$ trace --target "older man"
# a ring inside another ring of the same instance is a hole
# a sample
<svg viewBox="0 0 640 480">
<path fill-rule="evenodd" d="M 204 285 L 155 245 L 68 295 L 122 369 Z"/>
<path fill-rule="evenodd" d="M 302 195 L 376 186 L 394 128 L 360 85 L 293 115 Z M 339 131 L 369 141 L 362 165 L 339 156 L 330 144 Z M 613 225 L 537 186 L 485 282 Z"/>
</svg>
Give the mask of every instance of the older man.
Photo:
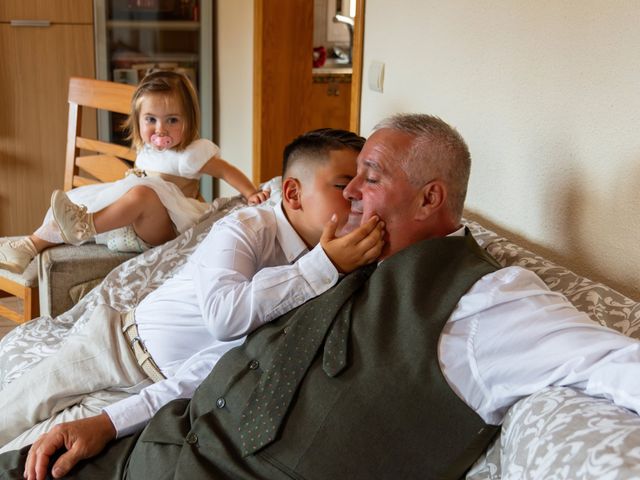
<svg viewBox="0 0 640 480">
<path fill-rule="evenodd" d="M 68 478 L 173 478 L 177 479 L 296 478 L 459 478 L 488 444 L 510 404 L 548 385 L 570 385 L 594 395 L 607 396 L 622 405 L 639 411 L 640 343 L 595 324 L 569 304 L 563 296 L 552 292 L 533 273 L 518 267 L 500 269 L 477 245 L 460 223 L 470 168 L 469 150 L 458 133 L 441 120 L 427 115 L 401 115 L 379 123 L 358 158 L 358 173 L 344 192 L 352 202 L 351 222 L 356 225 L 375 214 L 385 221 L 387 233 L 382 263 L 373 272 L 367 267 L 347 276 L 333 289 L 250 335 L 245 344 L 225 354 L 191 399 L 171 402 L 157 414 L 141 435 L 114 440 L 114 431 L 102 416 L 59 426 L 26 450 L 0 458 L 8 478 L 20 478 L 26 461 L 27 478 L 44 478 L 46 467 L 52 462 L 54 478 L 63 476 L 75 465 Z M 62 447 L 67 448 L 57 460 L 50 458 Z"/>
</svg>

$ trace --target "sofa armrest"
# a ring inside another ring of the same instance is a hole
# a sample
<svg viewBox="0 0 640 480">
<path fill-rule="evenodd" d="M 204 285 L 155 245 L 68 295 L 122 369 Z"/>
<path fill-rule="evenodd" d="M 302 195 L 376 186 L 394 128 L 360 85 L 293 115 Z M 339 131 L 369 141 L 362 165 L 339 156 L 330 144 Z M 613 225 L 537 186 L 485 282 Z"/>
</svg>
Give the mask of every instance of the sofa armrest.
<svg viewBox="0 0 640 480">
<path fill-rule="evenodd" d="M 502 478 L 638 478 L 640 474 L 639 452 L 640 438 L 640 418 L 635 413 L 613 404 L 607 399 L 595 398 L 566 387 L 549 387 L 519 402 L 511 408 L 505 419 L 502 430 L 501 438 Z"/>
<path fill-rule="evenodd" d="M 81 246 L 62 245 L 45 250 L 38 257 L 38 268 L 40 315 L 54 317 L 70 309 L 80 298 L 73 298 L 71 293 L 74 287 L 80 287 L 89 282 L 93 285 L 99 280 L 103 278 L 113 269 L 120 264 L 137 255 L 133 253 L 113 252 L 103 245 L 86 244 Z"/>
</svg>

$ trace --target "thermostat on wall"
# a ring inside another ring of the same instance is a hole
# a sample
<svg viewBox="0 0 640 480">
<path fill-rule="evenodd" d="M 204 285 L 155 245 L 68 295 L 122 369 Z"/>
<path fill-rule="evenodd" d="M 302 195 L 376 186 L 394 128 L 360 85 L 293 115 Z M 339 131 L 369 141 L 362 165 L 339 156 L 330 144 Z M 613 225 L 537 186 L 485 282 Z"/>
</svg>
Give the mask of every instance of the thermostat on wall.
<svg viewBox="0 0 640 480">
<path fill-rule="evenodd" d="M 376 61 L 372 61 L 369 68 L 368 77 L 368 83 L 371 90 L 383 93 L 384 75 L 385 64 L 381 62 Z"/>
</svg>

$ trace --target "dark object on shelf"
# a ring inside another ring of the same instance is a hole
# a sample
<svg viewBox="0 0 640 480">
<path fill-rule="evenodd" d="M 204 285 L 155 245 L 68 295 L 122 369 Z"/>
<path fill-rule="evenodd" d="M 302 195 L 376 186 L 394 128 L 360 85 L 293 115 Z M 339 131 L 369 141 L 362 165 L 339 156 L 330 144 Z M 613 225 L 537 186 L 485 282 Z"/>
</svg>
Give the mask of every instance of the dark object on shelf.
<svg viewBox="0 0 640 480">
<path fill-rule="evenodd" d="M 111 14 L 110 18 L 116 20 L 188 20 L 192 21 L 197 20 L 198 14 L 198 4 L 197 0 L 112 0 L 109 5 Z"/>
</svg>

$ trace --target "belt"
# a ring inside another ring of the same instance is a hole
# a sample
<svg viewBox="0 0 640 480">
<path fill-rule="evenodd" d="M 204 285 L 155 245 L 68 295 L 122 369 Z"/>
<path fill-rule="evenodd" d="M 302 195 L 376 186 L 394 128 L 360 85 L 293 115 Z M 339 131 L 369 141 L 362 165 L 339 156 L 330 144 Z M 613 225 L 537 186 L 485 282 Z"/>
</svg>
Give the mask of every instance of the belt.
<svg viewBox="0 0 640 480">
<path fill-rule="evenodd" d="M 134 309 L 122 315 L 122 331 L 126 338 L 131 349 L 134 354 L 138 364 L 151 380 L 157 382 L 165 379 L 165 377 L 147 350 L 138 334 L 138 329 L 135 322 Z"/>
</svg>

